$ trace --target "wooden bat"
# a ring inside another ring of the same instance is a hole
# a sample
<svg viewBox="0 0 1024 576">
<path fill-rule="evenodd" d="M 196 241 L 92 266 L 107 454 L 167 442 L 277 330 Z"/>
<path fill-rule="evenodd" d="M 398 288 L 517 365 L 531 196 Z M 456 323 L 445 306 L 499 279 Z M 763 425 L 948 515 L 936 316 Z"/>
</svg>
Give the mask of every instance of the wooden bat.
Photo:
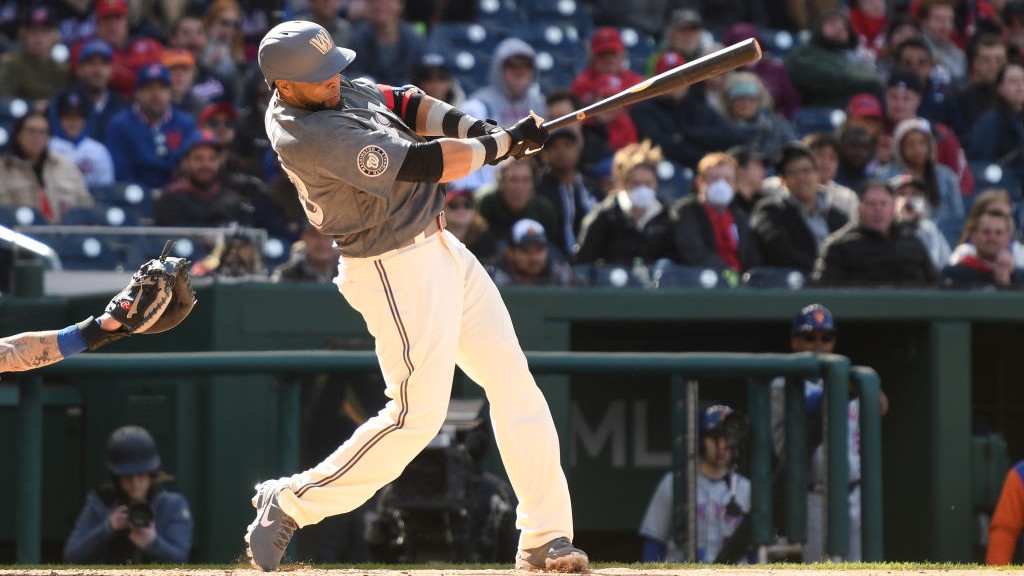
<svg viewBox="0 0 1024 576">
<path fill-rule="evenodd" d="M 756 39 L 750 38 L 714 52 L 666 71 L 618 93 L 564 116 L 543 122 L 541 126 L 549 132 L 586 118 L 664 94 L 684 86 L 688 86 L 759 60 L 763 54 Z"/>
</svg>

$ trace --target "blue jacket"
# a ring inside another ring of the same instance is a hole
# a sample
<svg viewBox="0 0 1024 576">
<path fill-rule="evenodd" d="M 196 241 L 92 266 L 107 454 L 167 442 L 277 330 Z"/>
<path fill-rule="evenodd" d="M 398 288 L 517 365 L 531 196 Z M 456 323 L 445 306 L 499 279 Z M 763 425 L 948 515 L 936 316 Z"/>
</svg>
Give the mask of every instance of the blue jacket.
<svg viewBox="0 0 1024 576">
<path fill-rule="evenodd" d="M 191 115 L 174 108 L 157 126 L 151 127 L 144 122 L 136 106 L 117 113 L 108 126 L 105 144 L 114 160 L 116 180 L 120 182 L 135 183 L 148 188 L 163 187 L 168 183 L 196 130 L 196 121 Z"/>
<path fill-rule="evenodd" d="M 188 561 L 192 542 L 194 522 L 186 499 L 181 494 L 157 489 L 153 491 L 148 503 L 153 508 L 157 538 L 145 550 L 137 550 L 128 538 L 128 530 L 112 531 L 108 520 L 112 510 L 120 504 L 113 496 L 113 489 L 109 484 L 88 494 L 86 502 L 64 547 L 64 562 L 80 564 L 163 563 L 184 563 Z"/>
</svg>

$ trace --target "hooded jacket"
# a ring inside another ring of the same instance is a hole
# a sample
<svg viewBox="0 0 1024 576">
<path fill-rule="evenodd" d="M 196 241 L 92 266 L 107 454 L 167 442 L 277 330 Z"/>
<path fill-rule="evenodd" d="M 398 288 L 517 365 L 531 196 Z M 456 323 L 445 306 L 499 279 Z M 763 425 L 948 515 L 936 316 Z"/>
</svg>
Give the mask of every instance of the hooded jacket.
<svg viewBox="0 0 1024 576">
<path fill-rule="evenodd" d="M 805 45 L 794 48 L 786 55 L 785 64 L 792 80 L 801 94 L 804 105 L 843 108 L 852 94 L 863 92 L 881 95 L 882 87 L 881 80 L 873 67 L 856 58 L 853 51 L 858 41 L 857 35 L 845 14 L 837 10 L 829 10 L 822 13 L 815 22 L 811 39 Z M 848 31 L 849 41 L 845 46 L 836 46 L 824 38 L 822 31 L 825 20 L 841 17 Z"/>
</svg>

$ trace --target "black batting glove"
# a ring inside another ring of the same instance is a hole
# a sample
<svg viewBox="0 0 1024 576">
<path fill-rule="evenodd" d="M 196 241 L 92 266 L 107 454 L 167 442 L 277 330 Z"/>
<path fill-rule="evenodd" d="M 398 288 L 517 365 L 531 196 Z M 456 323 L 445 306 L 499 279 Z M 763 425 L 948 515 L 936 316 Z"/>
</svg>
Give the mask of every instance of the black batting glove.
<svg viewBox="0 0 1024 576">
<path fill-rule="evenodd" d="M 521 158 L 533 155 L 541 149 L 547 141 L 549 134 L 541 125 L 542 120 L 531 112 L 531 115 L 524 118 L 508 129 L 511 139 L 511 143 L 507 157 Z"/>
</svg>

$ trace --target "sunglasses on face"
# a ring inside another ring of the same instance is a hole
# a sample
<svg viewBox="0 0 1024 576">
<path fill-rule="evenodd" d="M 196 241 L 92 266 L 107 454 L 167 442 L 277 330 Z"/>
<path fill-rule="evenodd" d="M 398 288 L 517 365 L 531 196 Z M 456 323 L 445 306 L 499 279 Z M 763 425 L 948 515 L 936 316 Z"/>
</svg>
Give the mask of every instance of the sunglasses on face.
<svg viewBox="0 0 1024 576">
<path fill-rule="evenodd" d="M 474 209 L 474 204 L 470 201 L 463 201 L 457 200 L 448 204 L 448 208 L 453 210 L 464 209 Z"/>
<path fill-rule="evenodd" d="M 802 340 L 808 343 L 815 343 L 819 342 L 824 343 L 832 343 L 835 339 L 835 335 L 828 333 L 802 333 L 800 336 Z"/>
</svg>

